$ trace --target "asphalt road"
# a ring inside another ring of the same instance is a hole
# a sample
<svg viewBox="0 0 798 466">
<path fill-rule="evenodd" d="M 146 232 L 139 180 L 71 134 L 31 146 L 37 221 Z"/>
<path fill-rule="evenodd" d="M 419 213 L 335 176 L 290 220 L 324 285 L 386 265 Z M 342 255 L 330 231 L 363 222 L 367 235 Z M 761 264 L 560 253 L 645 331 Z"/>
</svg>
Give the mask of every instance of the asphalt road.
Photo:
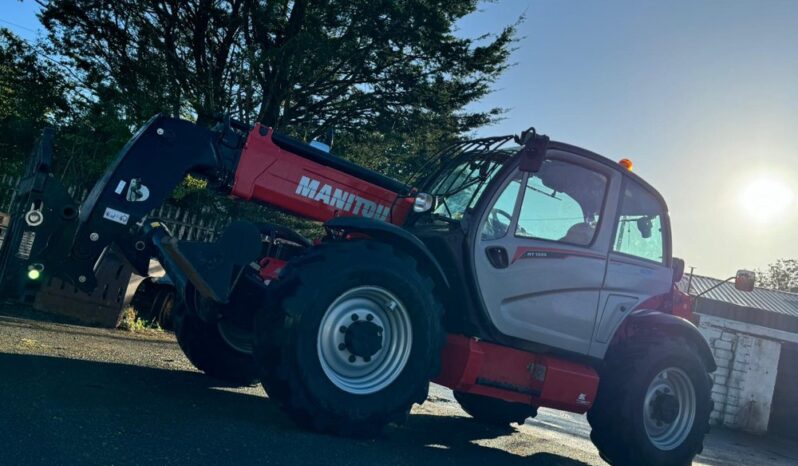
<svg viewBox="0 0 798 466">
<path fill-rule="evenodd" d="M 100 464 L 104 465 L 147 464 L 245 464 L 406 465 L 503 465 L 551 465 L 574 466 L 603 464 L 587 437 L 589 430 L 584 417 L 546 410 L 523 426 L 501 429 L 476 423 L 460 410 L 447 389 L 432 385 L 428 402 L 415 408 L 408 422 L 400 427 L 389 427 L 380 439 L 358 440 L 321 435 L 300 430 L 270 402 L 260 387 L 230 388 L 195 371 L 181 353 L 171 335 L 154 332 L 142 334 L 88 328 L 46 321 L 51 318 L 26 310 L 0 308 L 0 464 Z M 696 464 L 718 465 L 727 464 L 798 464 L 798 448 L 793 444 L 721 432 L 709 436 L 706 449 Z"/>
</svg>

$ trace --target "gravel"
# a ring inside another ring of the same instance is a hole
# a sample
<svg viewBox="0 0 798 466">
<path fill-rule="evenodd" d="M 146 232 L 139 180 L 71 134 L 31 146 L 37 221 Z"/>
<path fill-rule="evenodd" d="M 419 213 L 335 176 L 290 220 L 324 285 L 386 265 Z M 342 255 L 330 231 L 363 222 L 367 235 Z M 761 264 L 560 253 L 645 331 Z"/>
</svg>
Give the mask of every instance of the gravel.
<svg viewBox="0 0 798 466">
<path fill-rule="evenodd" d="M 380 439 L 358 440 L 320 435 L 298 429 L 267 397 L 260 387 L 231 388 L 196 371 L 184 357 L 171 334 L 155 331 L 139 333 L 81 327 L 25 308 L 6 306 L 0 309 L 0 456 L 2 464 L 95 464 L 110 465 L 143 464 L 238 464 L 415 465 L 503 465 L 553 465 L 572 466 L 604 464 L 589 440 L 589 428 L 583 416 L 542 409 L 538 417 L 522 425 L 504 429 L 478 424 L 459 409 L 449 390 L 432 384 L 428 402 L 414 408 L 413 414 L 402 427 L 389 427 Z M 797 464 L 798 449 L 794 443 L 756 438 L 724 431 L 711 434 L 705 452 L 696 464 L 716 465 L 731 464 Z"/>
</svg>

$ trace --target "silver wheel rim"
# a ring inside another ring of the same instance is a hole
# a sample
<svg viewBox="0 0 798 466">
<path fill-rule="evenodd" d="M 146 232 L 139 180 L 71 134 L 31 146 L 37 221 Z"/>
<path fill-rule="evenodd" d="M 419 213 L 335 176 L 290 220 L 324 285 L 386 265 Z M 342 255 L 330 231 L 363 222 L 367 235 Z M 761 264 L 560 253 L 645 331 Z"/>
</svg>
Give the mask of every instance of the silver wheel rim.
<svg viewBox="0 0 798 466">
<path fill-rule="evenodd" d="M 364 286 L 351 289 L 339 296 L 327 309 L 321 321 L 318 333 L 317 344 L 318 357 L 322 368 L 329 380 L 337 387 L 346 392 L 359 395 L 366 395 L 380 391 L 393 382 L 401 373 L 405 367 L 409 358 L 412 346 L 412 328 L 410 316 L 402 303 L 394 294 L 383 288 L 371 286 Z M 376 325 L 381 336 L 381 348 L 368 357 L 356 356 L 346 344 L 346 338 L 349 327 L 357 322 L 366 322 Z"/>
<path fill-rule="evenodd" d="M 662 370 L 652 381 L 648 388 L 644 401 L 644 424 L 647 435 L 652 444 L 657 448 L 664 451 L 672 450 L 680 446 L 690 434 L 694 423 L 696 411 L 696 393 L 692 382 L 688 375 L 681 369 L 672 367 Z"/>
</svg>

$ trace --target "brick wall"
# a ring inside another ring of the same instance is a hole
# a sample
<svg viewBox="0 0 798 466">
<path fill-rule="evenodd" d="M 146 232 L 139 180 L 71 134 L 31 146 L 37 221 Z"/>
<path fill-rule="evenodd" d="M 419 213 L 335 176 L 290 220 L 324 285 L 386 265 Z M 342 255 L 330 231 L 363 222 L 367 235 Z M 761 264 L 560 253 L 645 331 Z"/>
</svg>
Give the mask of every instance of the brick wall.
<svg viewBox="0 0 798 466">
<path fill-rule="evenodd" d="M 745 324 L 720 318 L 701 316 L 699 329 L 710 344 L 718 367 L 717 371 L 712 375 L 714 382 L 712 392 L 715 408 L 711 415 L 711 423 L 737 429 L 741 429 L 754 433 L 765 433 L 767 429 L 780 352 L 780 342 L 773 339 L 768 335 L 757 335 L 758 327 L 745 328 Z"/>
</svg>

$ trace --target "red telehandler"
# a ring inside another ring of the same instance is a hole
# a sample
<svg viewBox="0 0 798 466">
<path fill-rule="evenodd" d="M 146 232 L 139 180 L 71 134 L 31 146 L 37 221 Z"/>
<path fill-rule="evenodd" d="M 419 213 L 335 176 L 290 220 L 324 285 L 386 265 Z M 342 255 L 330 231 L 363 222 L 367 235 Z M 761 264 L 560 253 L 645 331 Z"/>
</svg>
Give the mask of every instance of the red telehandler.
<svg viewBox="0 0 798 466">
<path fill-rule="evenodd" d="M 173 312 L 178 343 L 194 365 L 209 375 L 246 385 L 259 379 L 270 397 L 300 424 L 318 431 L 352 435 L 372 435 L 387 423 L 403 421 L 413 404 L 425 402 L 430 380 L 452 388 L 463 409 L 480 421 L 499 423 L 522 422 L 544 406 L 588 415 L 594 442 L 604 460 L 616 465 L 687 465 L 701 449 L 712 407 L 710 374 L 716 367 L 710 348 L 690 320 L 689 300 L 673 286 L 683 273 L 684 262 L 673 258 L 667 205 L 656 190 L 625 167 L 586 150 L 554 141 L 535 132 L 463 142 L 441 151 L 421 172 L 425 175 L 406 185 L 257 124 L 253 127 L 226 118 L 212 129 L 157 115 L 135 134 L 80 206 L 50 173 L 52 133 L 44 133 L 18 189 L 11 224 L 0 254 L 3 293 L 24 299 L 53 276 L 88 292 L 104 286 L 94 274 L 109 254 L 123 257 L 143 276 L 152 257 L 160 261 L 182 298 Z M 269 205 L 298 216 L 323 223 L 325 235 L 312 241 L 285 227 L 233 222 L 215 243 L 178 241 L 150 214 L 188 174 L 203 178 L 221 194 Z"/>
</svg>

